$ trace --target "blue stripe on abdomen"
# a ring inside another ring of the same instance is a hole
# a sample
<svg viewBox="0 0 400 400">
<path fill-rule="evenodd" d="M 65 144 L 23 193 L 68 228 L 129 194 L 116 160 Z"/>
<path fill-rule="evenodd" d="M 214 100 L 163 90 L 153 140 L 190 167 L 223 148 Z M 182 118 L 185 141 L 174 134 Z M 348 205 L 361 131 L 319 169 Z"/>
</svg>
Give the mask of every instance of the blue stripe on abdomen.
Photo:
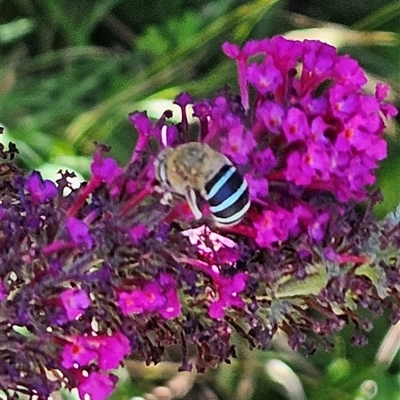
<svg viewBox="0 0 400 400">
<path fill-rule="evenodd" d="M 233 217 L 233 221 L 242 217 L 247 210 L 249 205 L 250 200 L 248 188 L 246 187 L 242 194 L 238 197 L 236 201 L 226 208 L 216 212 L 213 212 L 213 216 L 218 220 L 222 222 L 225 218 L 231 221 L 231 217 Z"/>
<path fill-rule="evenodd" d="M 227 182 L 236 171 L 235 167 L 231 165 L 224 165 L 218 172 L 215 176 L 208 181 L 205 186 L 206 195 L 204 196 L 205 200 L 209 201 L 211 199 L 220 191 L 220 189 L 225 187 Z"/>
<path fill-rule="evenodd" d="M 241 187 L 243 183 L 243 177 L 239 173 L 234 166 L 224 166 L 216 176 L 206 184 L 206 191 L 208 194 L 205 198 L 208 202 L 211 207 L 216 207 L 223 203 Z"/>
<path fill-rule="evenodd" d="M 214 178 L 207 183 L 206 188 L 207 197 L 206 195 L 205 198 L 208 202 L 214 219 L 220 225 L 230 225 L 239 222 L 246 213 L 250 206 L 250 196 L 247 182 L 244 179 L 239 173 L 234 166 L 229 165 L 221 168 Z"/>
</svg>

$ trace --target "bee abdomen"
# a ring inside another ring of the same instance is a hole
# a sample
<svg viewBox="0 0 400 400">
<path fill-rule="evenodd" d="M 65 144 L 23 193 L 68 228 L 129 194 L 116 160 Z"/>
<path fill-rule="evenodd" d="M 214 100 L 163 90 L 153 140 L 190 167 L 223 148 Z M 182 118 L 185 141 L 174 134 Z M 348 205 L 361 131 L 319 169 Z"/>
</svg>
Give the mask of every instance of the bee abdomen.
<svg viewBox="0 0 400 400">
<path fill-rule="evenodd" d="M 250 199 L 248 185 L 246 181 L 237 170 L 235 166 L 231 165 L 225 165 L 220 170 L 205 186 L 206 195 L 203 197 L 208 201 L 214 220 L 220 225 L 231 225 L 240 221 L 250 207 Z"/>
</svg>

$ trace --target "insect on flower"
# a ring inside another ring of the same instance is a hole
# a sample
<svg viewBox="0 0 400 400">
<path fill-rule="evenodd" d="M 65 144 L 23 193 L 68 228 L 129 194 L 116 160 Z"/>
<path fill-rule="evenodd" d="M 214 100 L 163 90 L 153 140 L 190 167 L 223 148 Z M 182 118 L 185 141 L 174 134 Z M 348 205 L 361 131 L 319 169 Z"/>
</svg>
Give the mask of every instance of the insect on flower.
<svg viewBox="0 0 400 400">
<path fill-rule="evenodd" d="M 203 216 L 198 205 L 198 193 L 209 204 L 213 219 L 217 226 L 225 227 L 237 224 L 245 215 L 250 206 L 250 197 L 247 183 L 230 160 L 224 155 L 213 149 L 209 145 L 197 142 L 191 142 L 179 145 L 175 148 L 168 147 L 161 151 L 155 162 L 156 177 L 163 187 L 170 192 L 185 196 L 195 218 L 199 219 Z"/>
</svg>

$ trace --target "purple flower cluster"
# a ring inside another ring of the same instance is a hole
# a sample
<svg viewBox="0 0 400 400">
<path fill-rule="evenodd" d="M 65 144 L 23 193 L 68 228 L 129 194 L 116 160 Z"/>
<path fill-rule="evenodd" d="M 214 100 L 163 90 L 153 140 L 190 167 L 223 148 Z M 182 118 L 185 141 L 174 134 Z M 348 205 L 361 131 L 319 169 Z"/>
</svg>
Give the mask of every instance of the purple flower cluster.
<svg viewBox="0 0 400 400">
<path fill-rule="evenodd" d="M 95 362 L 102 371 L 110 370 L 118 367 L 125 356 L 129 355 L 131 348 L 128 340 L 122 333 L 117 331 L 112 335 L 85 336 L 79 335 L 71 336 L 64 345 L 61 357 L 61 365 L 72 373 L 79 382 L 78 389 L 81 398 L 84 399 L 86 394 L 89 394 L 92 400 L 103 399 L 113 392 L 116 381 L 115 377 L 98 371 L 91 371 L 85 376 L 80 369 L 75 368 L 75 364 L 81 367 L 88 367 Z"/>
<path fill-rule="evenodd" d="M 322 230 L 328 225 L 327 215 L 321 218 L 322 209 L 304 203 L 303 198 L 306 192 L 331 192 L 339 202 L 366 200 L 366 187 L 376 182 L 374 172 L 380 160 L 387 156 L 386 143 L 382 137 L 386 119 L 398 114 L 393 106 L 384 102 L 388 89 L 384 84 L 377 84 L 375 95 L 366 95 L 362 88 L 368 80 L 356 61 L 345 55 L 340 57 L 333 47 L 317 41 L 296 42 L 279 37 L 258 41 L 249 41 L 241 50 L 234 44 L 225 43 L 222 50 L 237 62 L 241 95 L 245 111 L 249 110 L 249 93 L 251 88 L 254 92 L 254 106 L 251 120 L 228 118 L 229 110 L 224 111 L 226 123 L 217 130 L 218 137 L 222 128 L 226 133 L 221 150 L 239 164 L 245 164 L 252 195 L 252 202 L 267 206 L 254 221 L 257 232 L 258 245 L 268 247 L 273 243 L 310 229 L 310 225 L 319 225 Z M 216 135 L 213 131 L 215 109 L 219 114 L 224 103 L 221 98 L 210 110 L 210 135 Z M 271 185 L 285 187 L 287 192 L 270 197 Z M 322 237 L 318 232 L 314 237 L 317 242 Z"/>
<path fill-rule="evenodd" d="M 158 278 L 157 282 L 152 281 L 144 284 L 141 289 L 136 289 L 129 292 L 122 291 L 118 296 L 118 304 L 123 314 L 128 316 L 132 314 L 138 314 L 155 313 L 155 315 L 161 315 L 163 318 L 168 319 L 175 318 L 179 316 L 181 312 L 181 307 L 178 295 L 177 294 L 177 285 L 174 278 L 166 274 L 161 274 Z"/>
<path fill-rule="evenodd" d="M 92 400 L 103 400 L 113 391 L 117 379 L 112 370 L 118 367 L 128 355 L 150 363 L 162 361 L 166 347 L 180 343 L 182 350 L 182 370 L 190 370 L 187 347 L 197 348 L 196 370 L 203 371 L 235 356 L 232 332 L 242 335 L 252 347 L 267 348 L 278 329 L 286 333 L 291 348 L 313 352 L 319 342 L 330 347 L 333 334 L 346 325 L 354 325 L 353 343 L 364 344 L 374 316 L 388 310 L 392 323 L 400 319 L 400 216 L 398 211 L 380 222 L 373 217 L 373 207 L 380 197 L 367 191 L 379 162 L 386 156 L 386 143 L 382 137 L 386 121 L 397 113 L 385 100 L 389 88 L 378 83 L 375 94 L 364 94 L 365 74 L 353 59 L 337 54 L 334 48 L 317 41 L 296 42 L 277 37 L 248 43 L 242 48 L 226 43 L 223 51 L 237 62 L 240 97 L 225 89 L 213 99 L 194 102 L 186 92 L 175 99 L 183 112 L 180 124 L 169 123 L 172 114 L 168 109 L 154 124 L 143 111 L 129 115 L 138 132 L 138 141 L 128 165 L 122 167 L 99 145 L 93 158 L 91 179 L 78 189 L 71 188 L 67 171 L 55 182 L 43 180 L 37 171 L 27 176 L 12 163 L 15 147 L 1 148 L 0 214 L 0 357 L 0 388 L 10 400 L 23 393 L 43 400 L 60 387 L 77 388 L 82 399 L 88 394 Z M 242 223 L 226 229 L 216 228 L 207 214 L 207 204 L 199 204 L 205 217 L 195 221 L 184 199 L 160 192 L 153 165 L 157 155 L 153 144 L 174 146 L 189 141 L 187 113 L 191 104 L 199 125 L 199 139 L 230 158 L 249 182 L 252 205 Z"/>
</svg>

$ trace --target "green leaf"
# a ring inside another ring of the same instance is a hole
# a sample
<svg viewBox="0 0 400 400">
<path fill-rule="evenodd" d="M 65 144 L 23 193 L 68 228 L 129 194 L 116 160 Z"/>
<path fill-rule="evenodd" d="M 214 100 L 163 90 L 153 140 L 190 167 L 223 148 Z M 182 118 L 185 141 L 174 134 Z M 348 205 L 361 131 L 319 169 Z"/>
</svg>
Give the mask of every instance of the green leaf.
<svg viewBox="0 0 400 400">
<path fill-rule="evenodd" d="M 25 18 L 21 18 L 12 22 L 0 25 L 0 44 L 8 44 L 13 42 L 25 36 L 33 31 L 35 25 L 33 21 L 29 19 Z"/>
</svg>

